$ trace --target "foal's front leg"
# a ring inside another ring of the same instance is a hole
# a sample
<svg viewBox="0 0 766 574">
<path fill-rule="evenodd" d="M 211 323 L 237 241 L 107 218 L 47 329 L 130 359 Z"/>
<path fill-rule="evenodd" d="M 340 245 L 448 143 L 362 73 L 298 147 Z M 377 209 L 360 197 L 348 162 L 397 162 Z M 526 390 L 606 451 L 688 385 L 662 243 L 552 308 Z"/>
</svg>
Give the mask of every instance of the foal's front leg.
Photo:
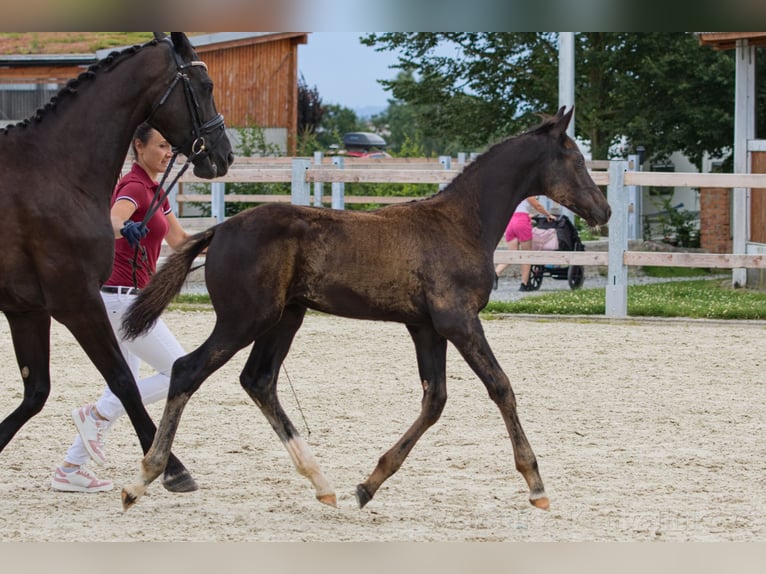
<svg viewBox="0 0 766 574">
<path fill-rule="evenodd" d="M 373 497 L 383 482 L 398 470 L 417 441 L 439 418 L 446 403 L 447 396 L 446 387 L 446 357 L 447 341 L 430 326 L 407 326 L 415 345 L 419 371 L 423 392 L 420 415 L 396 444 L 382 456 L 372 474 L 362 483 L 357 486 L 356 494 L 359 507 L 363 508 Z"/>
<path fill-rule="evenodd" d="M 134 483 L 124 487 L 121 494 L 123 509 L 126 510 L 133 506 L 145 492 L 147 488 L 165 469 L 171 454 L 171 448 L 185 405 L 209 375 L 229 360 L 238 349 L 233 350 L 210 344 L 211 337 L 197 349 L 178 359 L 173 365 L 168 393 L 162 417 L 151 446 L 141 462 L 139 474 Z"/>
<path fill-rule="evenodd" d="M 500 409 L 512 443 L 516 468 L 526 481 L 530 490 L 529 499 L 531 504 L 543 510 L 549 509 L 549 500 L 545 492 L 535 455 L 524 433 L 517 411 L 515 396 L 509 381 L 496 359 L 485 337 L 478 315 L 474 318 L 453 322 L 458 327 L 450 330 L 449 338 L 470 366 L 483 382 L 491 398 Z"/>
</svg>

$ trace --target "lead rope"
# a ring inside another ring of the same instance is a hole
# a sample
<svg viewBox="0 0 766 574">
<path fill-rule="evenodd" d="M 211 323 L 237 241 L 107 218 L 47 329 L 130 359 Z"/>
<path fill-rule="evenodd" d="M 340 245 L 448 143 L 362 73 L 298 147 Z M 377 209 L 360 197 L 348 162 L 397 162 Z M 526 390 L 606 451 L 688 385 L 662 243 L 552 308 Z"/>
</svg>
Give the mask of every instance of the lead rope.
<svg viewBox="0 0 766 574">
<path fill-rule="evenodd" d="M 168 176 L 172 169 L 179 152 L 174 152 L 171 158 L 144 217 L 140 224 L 141 227 L 146 228 L 148 222 L 154 214 L 161 206 L 164 202 L 172 189 L 192 162 L 189 157 L 174 178 L 166 190 L 163 186 Z M 148 258 L 145 247 L 139 243 L 134 249 L 132 264 L 132 276 L 134 288 L 138 289 L 137 280 L 137 269 L 141 267 L 138 261 L 140 251 L 141 257 L 141 261 L 145 266 L 148 261 Z M 152 272 L 147 266 L 147 270 L 150 277 L 152 276 Z M 204 142 L 199 149 L 204 151 Z M 194 144 L 191 149 L 194 151 Z"/>
<path fill-rule="evenodd" d="M 282 368 L 288 381 L 288 382 L 302 418 L 306 427 L 307 433 L 307 437 L 311 436 L 311 431 L 302 408 L 294 387 L 285 366 L 283 361 Z"/>
</svg>

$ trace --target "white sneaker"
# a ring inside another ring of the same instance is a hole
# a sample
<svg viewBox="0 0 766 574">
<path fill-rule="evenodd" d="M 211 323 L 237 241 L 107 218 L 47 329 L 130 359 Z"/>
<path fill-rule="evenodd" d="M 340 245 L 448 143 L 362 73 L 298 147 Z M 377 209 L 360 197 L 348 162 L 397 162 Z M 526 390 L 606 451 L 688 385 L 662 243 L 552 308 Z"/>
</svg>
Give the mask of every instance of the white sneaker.
<svg viewBox="0 0 766 574">
<path fill-rule="evenodd" d="M 97 476 L 87 469 L 83 467 L 68 473 L 64 472 L 61 467 L 57 467 L 51 480 L 51 488 L 58 491 L 69 492 L 83 492 L 87 493 L 96 492 L 100 492 L 112 490 L 114 484 L 110 481 L 100 480 Z"/>
<path fill-rule="evenodd" d="M 106 461 L 104 441 L 109 430 L 110 426 L 108 421 L 104 420 L 96 420 L 90 414 L 95 405 L 89 404 L 72 411 L 72 417 L 86 449 L 91 458 L 98 464 L 103 465 Z"/>
</svg>

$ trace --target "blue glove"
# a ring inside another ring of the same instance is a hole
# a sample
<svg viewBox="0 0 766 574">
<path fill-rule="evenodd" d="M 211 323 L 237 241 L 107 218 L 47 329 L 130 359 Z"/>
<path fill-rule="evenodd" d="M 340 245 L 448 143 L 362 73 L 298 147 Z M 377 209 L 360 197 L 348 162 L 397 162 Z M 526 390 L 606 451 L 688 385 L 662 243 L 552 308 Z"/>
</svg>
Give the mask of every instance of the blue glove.
<svg viewBox="0 0 766 574">
<path fill-rule="evenodd" d="M 139 245 L 141 239 L 147 235 L 149 228 L 140 223 L 133 221 L 126 221 L 123 227 L 120 231 L 120 233 L 128 242 L 130 246 L 134 248 Z"/>
</svg>

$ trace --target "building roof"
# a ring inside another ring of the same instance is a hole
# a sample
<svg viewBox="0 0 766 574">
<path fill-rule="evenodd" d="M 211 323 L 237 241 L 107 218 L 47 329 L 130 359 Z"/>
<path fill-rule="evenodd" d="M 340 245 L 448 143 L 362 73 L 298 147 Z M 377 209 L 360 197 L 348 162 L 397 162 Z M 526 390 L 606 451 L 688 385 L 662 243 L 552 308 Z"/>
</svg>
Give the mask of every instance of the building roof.
<svg viewBox="0 0 766 574">
<path fill-rule="evenodd" d="M 0 33 L 0 65 L 12 67 L 23 66 L 52 66 L 87 65 L 105 57 L 111 53 L 151 39 L 151 33 L 58 32 L 39 32 L 18 34 Z M 286 38 L 296 38 L 299 43 L 305 43 L 307 39 L 307 32 L 235 32 L 201 33 L 188 32 L 187 35 L 192 45 L 199 51 L 205 51 L 278 40 Z"/>
<path fill-rule="evenodd" d="M 707 45 L 719 50 L 725 50 L 734 49 L 738 40 L 747 40 L 749 45 L 754 46 L 766 46 L 766 32 L 698 32 L 697 34 L 700 44 Z"/>
</svg>

